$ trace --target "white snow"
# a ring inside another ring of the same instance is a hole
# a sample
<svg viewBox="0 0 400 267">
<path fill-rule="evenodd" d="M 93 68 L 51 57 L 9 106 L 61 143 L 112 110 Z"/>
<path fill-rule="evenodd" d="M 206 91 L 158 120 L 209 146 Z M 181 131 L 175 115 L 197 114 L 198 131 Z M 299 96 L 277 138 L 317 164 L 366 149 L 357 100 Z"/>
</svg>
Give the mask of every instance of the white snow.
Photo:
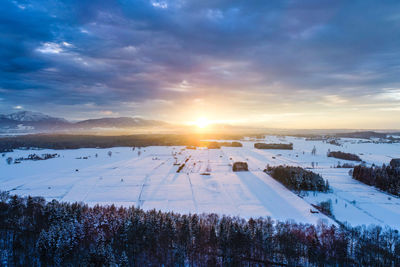
<svg viewBox="0 0 400 267">
<path fill-rule="evenodd" d="M 30 122 L 35 121 L 35 122 L 48 120 L 51 119 L 63 120 L 64 119 L 54 118 L 39 112 L 24 111 L 20 111 L 18 112 L 6 115 L 2 115 L 6 118 L 17 121 L 24 122 Z"/>
<path fill-rule="evenodd" d="M 342 139 L 343 146 L 339 147 L 318 141 L 307 141 L 303 138 L 267 136 L 265 142 L 294 143 L 294 150 L 261 150 L 252 148 L 256 141 L 243 141 L 243 148 L 224 147 L 220 149 L 202 149 L 192 150 L 181 147 L 146 147 L 140 149 L 142 155 L 138 156 L 138 149 L 126 148 L 62 150 L 17 150 L 0 159 L 0 190 L 22 195 L 42 196 L 49 200 L 55 199 L 61 201 L 82 201 L 90 205 L 101 204 L 111 204 L 126 206 L 134 205 L 146 210 L 155 209 L 185 213 L 196 213 L 211 212 L 247 218 L 270 216 L 281 221 L 292 220 L 299 222 L 315 224 L 322 220 L 328 223 L 334 223 L 331 219 L 319 213 L 311 213 L 312 205 L 330 199 L 336 219 L 353 225 L 372 224 L 386 225 L 400 229 L 400 199 L 363 184 L 351 178 L 348 174 L 349 169 L 331 168 L 337 164 L 338 160 L 326 156 L 328 149 L 356 153 L 369 164 L 388 164 L 391 158 L 400 157 L 400 144 L 388 144 L 360 143 L 358 139 Z M 312 171 L 320 173 L 324 179 L 328 179 L 332 189 L 330 193 L 311 193 L 301 198 L 263 172 L 266 165 L 290 165 L 311 168 L 313 161 L 315 166 Z M 49 153 L 58 153 L 61 157 L 42 161 L 23 161 L 19 164 L 6 165 L 6 157 L 18 158 L 32 153 L 40 154 Z M 232 163 L 236 161 L 247 161 L 250 172 L 232 172 Z M 180 164 L 189 159 L 180 173 L 176 172 Z M 310 155 L 314 145 L 317 150 L 316 155 Z M 201 174 L 210 170 L 210 176 Z M 108 156 L 108 151 L 112 151 L 112 157 Z M 172 154 L 176 153 L 177 161 Z M 89 159 L 77 159 L 85 157 Z"/>
</svg>

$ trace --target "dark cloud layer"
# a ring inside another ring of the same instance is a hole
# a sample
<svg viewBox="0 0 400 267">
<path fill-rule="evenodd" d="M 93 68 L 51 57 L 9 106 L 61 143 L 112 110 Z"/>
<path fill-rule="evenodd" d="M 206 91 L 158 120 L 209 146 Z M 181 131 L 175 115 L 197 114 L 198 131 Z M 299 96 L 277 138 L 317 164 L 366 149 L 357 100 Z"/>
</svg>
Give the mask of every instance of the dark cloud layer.
<svg viewBox="0 0 400 267">
<path fill-rule="evenodd" d="M 17 105 L 39 110 L 46 106 L 75 107 L 79 105 L 89 105 L 99 110 L 103 107 L 112 107 L 115 112 L 126 112 L 126 103 L 141 103 L 157 100 L 178 104 L 193 99 L 230 94 L 248 100 L 255 96 L 262 99 L 273 99 L 274 103 L 293 103 L 306 99 L 328 98 L 337 104 L 383 94 L 382 102 L 399 103 L 400 62 L 400 1 L 361 0 L 351 1 L 332 0 L 280 1 L 179 0 L 173 1 L 130 0 L 110 1 L 88 0 L 41 1 L 37 0 L 3 1 L 0 6 L 0 111 L 4 112 Z"/>
</svg>

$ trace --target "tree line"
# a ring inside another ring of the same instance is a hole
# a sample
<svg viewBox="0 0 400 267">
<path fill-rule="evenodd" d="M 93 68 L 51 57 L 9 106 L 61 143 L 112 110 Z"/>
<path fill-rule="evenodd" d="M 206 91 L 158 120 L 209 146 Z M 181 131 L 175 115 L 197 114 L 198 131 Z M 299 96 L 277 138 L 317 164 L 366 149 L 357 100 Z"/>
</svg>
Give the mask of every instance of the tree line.
<svg viewBox="0 0 400 267">
<path fill-rule="evenodd" d="M 12 152 L 13 149 L 28 148 L 62 149 L 93 148 L 127 147 L 163 146 L 201 146 L 201 140 L 207 139 L 210 140 L 239 140 L 243 138 L 243 135 L 235 134 L 211 134 L 143 134 L 116 136 L 83 135 L 63 134 L 42 134 L 4 137 L 0 137 L 0 153 Z M 241 143 L 237 142 L 232 142 L 229 146 L 235 146 Z M 229 145 L 228 143 L 224 143 L 225 146 Z"/>
<path fill-rule="evenodd" d="M 293 150 L 293 144 L 291 143 L 287 144 L 283 143 L 255 143 L 254 146 L 254 148 L 261 149 L 274 149 L 289 150 Z"/>
<path fill-rule="evenodd" d="M 271 177 L 280 182 L 284 185 L 291 190 L 299 192 L 302 191 L 318 191 L 325 192 L 329 191 L 329 184 L 327 180 L 325 181 L 320 175 L 310 171 L 304 169 L 300 167 L 288 166 L 268 166 L 264 171 L 270 175 Z"/>
<path fill-rule="evenodd" d="M 128 208 L 118 208 L 114 206 L 98 206 L 90 207 L 81 203 L 61 203 L 56 201 L 46 202 L 42 197 L 19 197 L 1 193 L 0 198 L 0 265 L 23 266 L 170 266 L 313 266 L 400 266 L 400 237 L 397 230 L 375 226 L 353 228 L 329 226 L 322 223 L 318 225 L 299 224 L 292 222 L 276 222 L 268 218 L 263 218 L 246 220 L 236 217 L 221 217 L 215 214 L 185 215 L 170 212 L 146 211 L 132 207 Z"/>
<path fill-rule="evenodd" d="M 362 161 L 360 157 L 358 155 L 350 153 L 347 153 L 339 151 L 328 151 L 327 155 L 328 157 L 332 157 L 345 160 L 356 161 Z"/>
<path fill-rule="evenodd" d="M 352 173 L 352 177 L 357 180 L 371 186 L 374 186 L 384 191 L 394 195 L 400 196 L 400 168 L 389 165 L 387 167 L 384 163 L 381 167 L 373 165 L 374 166 L 369 167 L 362 165 L 355 166 Z"/>
</svg>

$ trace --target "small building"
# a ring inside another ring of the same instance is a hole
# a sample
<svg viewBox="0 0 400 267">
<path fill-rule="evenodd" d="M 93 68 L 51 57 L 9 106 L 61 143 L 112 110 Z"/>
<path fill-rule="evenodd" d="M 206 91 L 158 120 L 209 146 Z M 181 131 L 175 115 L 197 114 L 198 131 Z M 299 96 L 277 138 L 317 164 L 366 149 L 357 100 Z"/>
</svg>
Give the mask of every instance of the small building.
<svg viewBox="0 0 400 267">
<path fill-rule="evenodd" d="M 248 171 L 248 164 L 245 162 L 235 162 L 233 165 L 232 169 L 234 172 L 243 171 Z"/>
<path fill-rule="evenodd" d="M 391 167 L 395 168 L 400 167 L 400 158 L 395 158 L 397 159 L 392 159 L 390 162 Z"/>
</svg>

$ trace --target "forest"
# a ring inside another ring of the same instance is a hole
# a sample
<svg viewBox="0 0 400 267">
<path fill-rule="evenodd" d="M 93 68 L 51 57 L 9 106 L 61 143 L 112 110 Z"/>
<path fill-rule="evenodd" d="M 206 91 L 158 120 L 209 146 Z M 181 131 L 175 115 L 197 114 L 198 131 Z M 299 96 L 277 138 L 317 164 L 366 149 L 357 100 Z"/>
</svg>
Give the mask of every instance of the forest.
<svg viewBox="0 0 400 267">
<path fill-rule="evenodd" d="M 0 153 L 12 152 L 13 149 L 26 148 L 60 149 L 96 148 L 124 147 L 165 146 L 201 146 L 202 144 L 201 140 L 213 139 L 230 140 L 240 140 L 244 136 L 234 134 L 228 135 L 230 134 L 143 134 L 116 136 L 84 135 L 60 134 L 38 134 L 34 135 L 30 135 L 6 137 L 0 137 Z M 220 144 L 223 146 L 241 146 L 240 142 L 233 142 L 231 143 L 225 142 Z"/>
<path fill-rule="evenodd" d="M 285 185 L 288 189 L 299 192 L 302 191 L 316 191 L 327 192 L 329 189 L 329 184 L 327 180 L 325 181 L 320 175 L 310 171 L 304 169 L 300 167 L 286 166 L 275 166 L 277 167 L 268 166 L 264 171 L 270 175 L 271 177 Z"/>
<path fill-rule="evenodd" d="M 347 153 L 339 151 L 329 151 L 327 154 L 328 157 L 333 157 L 339 159 L 354 161 L 362 161 L 360 157 L 357 155 L 351 153 Z"/>
<path fill-rule="evenodd" d="M 7 266 L 162 266 L 306 266 L 400 266 L 400 237 L 397 230 L 375 226 L 353 228 L 344 226 L 312 225 L 273 221 L 269 218 L 261 218 L 246 220 L 236 217 L 221 217 L 215 214 L 189 215 L 182 215 L 170 212 L 166 213 L 154 210 L 146 211 L 132 207 L 128 208 L 118 208 L 114 206 L 98 206 L 90 207 L 81 203 L 61 203 L 56 201 L 46 202 L 42 197 L 17 197 L 4 192 L 0 194 L 0 265 Z"/>
<path fill-rule="evenodd" d="M 394 195 L 400 196 L 400 167 L 394 167 L 390 165 L 386 166 L 384 163 L 381 167 L 375 165 L 368 167 L 361 165 L 355 166 L 352 173 L 352 177 L 357 180 L 362 182 L 368 185 L 377 187 L 379 189 Z"/>
<path fill-rule="evenodd" d="M 257 143 L 255 143 L 254 146 L 254 148 L 261 149 L 280 149 L 289 150 L 293 150 L 293 145 L 292 143 L 288 144 L 279 143 L 277 144 L 258 143 Z"/>
</svg>

